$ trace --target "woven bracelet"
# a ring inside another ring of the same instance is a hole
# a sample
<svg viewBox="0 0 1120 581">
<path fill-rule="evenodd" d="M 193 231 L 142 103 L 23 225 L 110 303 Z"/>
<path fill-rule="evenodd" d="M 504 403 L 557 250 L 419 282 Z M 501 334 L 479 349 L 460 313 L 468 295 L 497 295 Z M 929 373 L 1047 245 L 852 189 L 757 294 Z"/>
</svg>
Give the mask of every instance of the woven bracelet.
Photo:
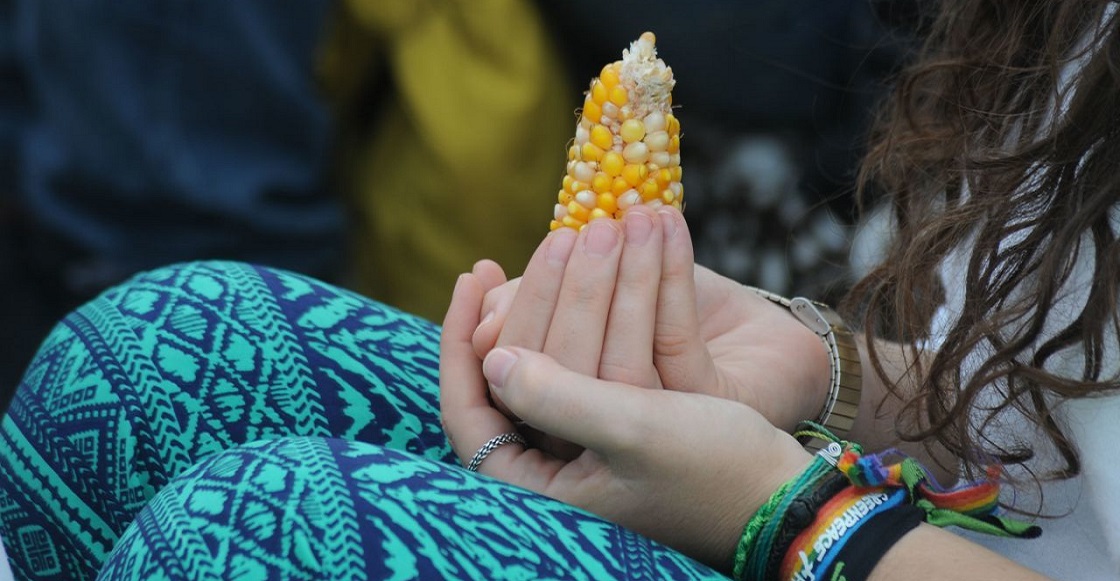
<svg viewBox="0 0 1120 581">
<path fill-rule="evenodd" d="M 827 443 L 803 472 L 782 485 L 754 514 L 745 526 L 734 556 L 733 577 L 739 581 L 778 578 L 788 580 L 813 579 L 845 567 L 841 575 L 851 580 L 865 577 L 890 547 L 921 521 L 938 526 L 953 526 L 998 536 L 1033 538 L 1042 533 L 1039 527 L 998 515 L 998 466 L 989 467 L 987 480 L 946 489 L 939 488 L 926 469 L 915 460 L 892 449 L 880 454 L 864 455 L 860 445 L 841 440 L 817 422 L 802 422 L 793 436 L 814 438 Z"/>
</svg>

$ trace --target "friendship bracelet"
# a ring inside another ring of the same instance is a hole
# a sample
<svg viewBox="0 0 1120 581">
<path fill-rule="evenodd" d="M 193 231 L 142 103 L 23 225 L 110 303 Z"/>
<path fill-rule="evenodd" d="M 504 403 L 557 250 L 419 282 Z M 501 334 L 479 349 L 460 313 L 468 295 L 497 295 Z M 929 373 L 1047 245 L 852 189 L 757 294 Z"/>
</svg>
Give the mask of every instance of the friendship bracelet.
<svg viewBox="0 0 1120 581">
<path fill-rule="evenodd" d="M 919 462 L 894 450 L 865 456 L 859 444 L 838 439 L 831 431 L 816 422 L 802 422 L 793 435 L 799 438 L 812 438 L 825 443 L 805 471 L 786 482 L 759 508 L 745 526 L 734 556 L 733 573 L 736 580 L 775 579 L 790 581 L 842 578 L 852 581 L 865 578 L 891 546 L 923 521 L 938 526 L 951 525 L 982 533 L 1031 539 L 1042 534 L 1039 527 L 997 515 L 999 466 L 990 466 L 987 480 L 942 490 Z"/>
</svg>

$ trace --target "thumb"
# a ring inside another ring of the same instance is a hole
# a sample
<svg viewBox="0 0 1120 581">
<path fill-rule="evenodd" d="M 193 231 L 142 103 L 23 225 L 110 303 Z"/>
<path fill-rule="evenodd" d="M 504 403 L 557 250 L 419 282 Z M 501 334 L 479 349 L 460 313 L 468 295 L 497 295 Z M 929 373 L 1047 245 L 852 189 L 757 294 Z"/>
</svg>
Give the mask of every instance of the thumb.
<svg viewBox="0 0 1120 581">
<path fill-rule="evenodd" d="M 572 371 L 546 355 L 521 348 L 501 347 L 490 351 L 483 363 L 483 371 L 493 390 L 516 415 L 531 426 L 548 434 L 607 455 L 626 448 L 637 432 L 635 423 L 645 416 L 641 411 L 649 405 L 651 391 L 627 384 L 600 380 Z"/>
</svg>

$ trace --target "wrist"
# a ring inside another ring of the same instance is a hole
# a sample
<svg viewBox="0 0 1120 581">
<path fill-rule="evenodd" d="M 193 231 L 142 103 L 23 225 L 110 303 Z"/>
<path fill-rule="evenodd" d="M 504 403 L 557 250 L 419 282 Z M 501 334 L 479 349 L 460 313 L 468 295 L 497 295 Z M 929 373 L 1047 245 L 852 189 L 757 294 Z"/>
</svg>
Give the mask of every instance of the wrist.
<svg viewBox="0 0 1120 581">
<path fill-rule="evenodd" d="M 790 299 L 753 287 L 746 287 L 760 296 L 787 309 L 800 323 L 817 337 L 816 351 L 806 351 L 819 359 L 822 349 L 827 361 L 827 376 L 818 381 L 810 381 L 812 398 L 801 398 L 802 406 L 800 420 L 810 420 L 819 423 L 841 438 L 846 438 L 852 429 L 859 411 L 862 389 L 862 368 L 861 355 L 856 338 L 838 314 L 828 305 L 800 297 Z M 802 442 L 812 450 L 820 449 L 824 442 Z M 815 408 L 809 402 L 815 402 Z"/>
</svg>

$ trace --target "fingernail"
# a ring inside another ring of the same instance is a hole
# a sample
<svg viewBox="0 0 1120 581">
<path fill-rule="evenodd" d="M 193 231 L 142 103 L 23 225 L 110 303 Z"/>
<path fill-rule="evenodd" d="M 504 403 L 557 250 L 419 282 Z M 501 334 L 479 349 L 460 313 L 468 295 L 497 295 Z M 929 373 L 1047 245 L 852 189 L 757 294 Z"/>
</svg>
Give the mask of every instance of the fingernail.
<svg viewBox="0 0 1120 581">
<path fill-rule="evenodd" d="M 505 386 L 512 367 L 516 362 L 518 358 L 516 354 L 504 348 L 497 348 L 490 351 L 487 355 L 483 363 L 483 368 L 484 374 L 491 385 L 496 388 L 501 388 Z"/>
<path fill-rule="evenodd" d="M 624 218 L 624 226 L 627 245 L 640 246 L 647 242 L 653 229 L 653 223 L 651 217 L 644 213 L 631 211 L 626 214 Z"/>
<path fill-rule="evenodd" d="M 659 210 L 664 236 L 666 240 L 672 239 L 676 234 L 679 228 L 679 227 L 675 213 L 669 210 Z"/>
<path fill-rule="evenodd" d="M 585 250 L 589 255 L 596 256 L 604 256 L 610 253 L 616 246 L 619 240 L 619 232 L 612 219 L 600 218 L 589 223 L 586 227 L 588 231 L 585 240 Z"/>
<path fill-rule="evenodd" d="M 560 228 L 552 233 L 550 237 L 547 256 L 550 261 L 555 262 L 566 263 L 569 257 L 578 234 L 573 230 L 569 228 Z"/>
<path fill-rule="evenodd" d="M 458 276 L 453 290 L 453 295 L 458 294 L 459 290 L 468 274 L 464 273 Z"/>
</svg>

